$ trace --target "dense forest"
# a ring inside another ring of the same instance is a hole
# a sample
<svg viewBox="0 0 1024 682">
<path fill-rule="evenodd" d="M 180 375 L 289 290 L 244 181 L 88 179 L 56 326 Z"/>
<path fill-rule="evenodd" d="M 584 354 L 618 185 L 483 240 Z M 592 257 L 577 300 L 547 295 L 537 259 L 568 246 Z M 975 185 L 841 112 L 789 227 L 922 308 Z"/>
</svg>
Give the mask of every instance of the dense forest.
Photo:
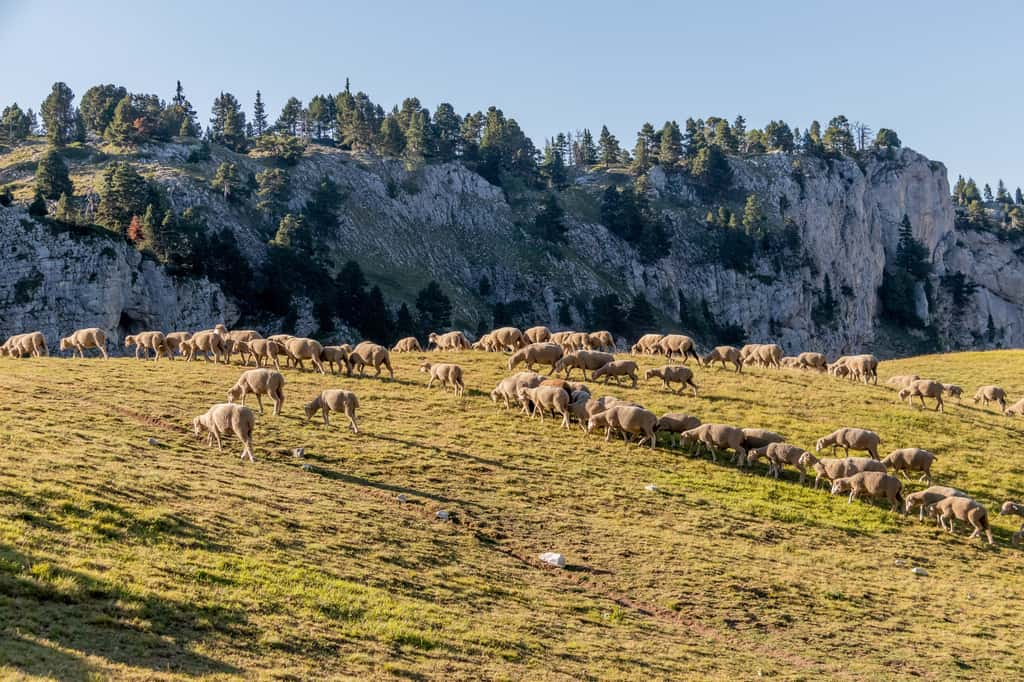
<svg viewBox="0 0 1024 682">
<path fill-rule="evenodd" d="M 91 86 L 78 101 L 68 85 L 56 82 L 37 112 L 12 103 L 0 115 L 0 144 L 12 147 L 42 137 L 50 146 L 38 162 L 29 210 L 37 217 L 67 225 L 94 225 L 116 233 L 178 274 L 207 276 L 249 308 L 246 314 L 288 315 L 294 290 L 273 283 L 300 281 L 325 332 L 336 317 L 372 338 L 383 340 L 451 325 L 451 304 L 436 281 L 424 287 L 412 301 L 388 304 L 378 286 L 371 286 L 355 259 L 332 272 L 313 246 L 336 225 L 336 210 L 344 199 L 332 177 L 322 177 L 301 210 L 289 209 L 291 169 L 312 144 L 401 161 L 409 167 L 457 161 L 510 195 L 530 193 L 537 204 L 523 230 L 537 240 L 558 245 L 566 236 L 564 191 L 584 173 L 615 170 L 629 180 L 606 185 L 600 196 L 600 221 L 614 234 L 634 246 L 642 260 L 655 261 L 668 249 L 664 218 L 648 199 L 647 183 L 652 169 L 686 177 L 709 207 L 705 221 L 729 237 L 721 261 L 740 270 L 756 250 L 784 249 L 793 231 L 768 229 L 766 198 L 750 193 L 733 209 L 723 200 L 733 184 L 729 158 L 780 152 L 823 159 L 883 155 L 902 145 L 896 132 L 835 116 L 824 125 L 814 120 L 802 130 L 781 120 L 750 128 L 743 116 L 700 118 L 641 125 L 631 149 L 604 126 L 596 135 L 587 129 L 559 133 L 537 148 L 515 120 L 496 107 L 460 115 L 450 103 L 440 103 L 432 112 L 413 96 L 388 110 L 346 85 L 339 93 L 289 99 L 272 123 L 258 90 L 248 114 L 233 93 L 217 95 L 205 127 L 179 82 L 170 101 L 110 84 Z M 268 256 L 257 272 L 241 257 L 229 234 L 209 227 L 202 210 L 173 211 L 161 187 L 128 161 L 106 164 L 94 188 L 76 193 L 65 158 L 83 144 L 127 148 L 171 142 L 191 142 L 190 163 L 209 160 L 212 144 L 263 161 L 263 170 L 246 175 L 230 160 L 218 165 L 209 185 L 227 201 L 252 201 L 267 229 Z M 959 226 L 1016 235 L 1024 229 L 1024 197 L 1019 187 L 1012 195 L 1001 180 L 980 190 L 973 179 L 959 178 L 953 191 Z M 901 230 L 900 251 L 879 294 L 892 318 L 913 325 L 912 283 L 928 275 L 928 255 L 914 239 L 909 222 Z M 642 294 L 625 301 L 612 293 L 589 301 L 589 323 L 627 335 L 653 323 L 652 307 Z M 717 325 L 704 302 L 694 302 L 678 316 L 692 328 L 731 341 L 740 341 L 744 331 Z M 515 307 L 495 300 L 492 320 L 481 320 L 480 328 L 512 321 Z M 826 277 L 826 291 L 814 314 L 827 323 L 833 293 Z M 970 295 L 970 281 L 943 282 L 963 296 Z M 11 188 L 0 188 L 0 204 L 14 201 Z M 491 285 L 484 277 L 479 283 L 479 294 L 486 297 Z"/>
</svg>

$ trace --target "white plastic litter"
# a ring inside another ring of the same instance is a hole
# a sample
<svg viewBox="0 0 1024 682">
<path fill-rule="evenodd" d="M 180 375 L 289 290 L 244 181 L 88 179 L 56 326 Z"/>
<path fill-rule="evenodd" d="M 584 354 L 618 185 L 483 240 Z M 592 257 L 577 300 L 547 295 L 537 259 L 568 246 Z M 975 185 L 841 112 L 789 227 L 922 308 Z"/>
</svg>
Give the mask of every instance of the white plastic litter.
<svg viewBox="0 0 1024 682">
<path fill-rule="evenodd" d="M 308 464 L 304 464 L 303 463 L 302 468 L 305 471 L 309 471 L 311 470 L 311 466 Z"/>
<path fill-rule="evenodd" d="M 155 438 L 151 437 L 148 440 L 148 444 L 151 446 L 155 446 L 159 445 L 159 441 Z"/>
<path fill-rule="evenodd" d="M 441 510 L 436 513 L 436 517 L 440 520 L 445 521 L 449 520 L 451 514 L 446 510 Z"/>
<path fill-rule="evenodd" d="M 566 563 L 565 557 L 562 554 L 553 552 L 545 552 L 538 557 L 542 561 L 558 568 L 564 568 Z"/>
<path fill-rule="evenodd" d="M 901 566 L 905 565 L 905 561 L 901 559 L 896 559 L 894 563 L 897 566 Z"/>
<path fill-rule="evenodd" d="M 644 489 L 650 492 L 657 492 L 658 490 L 657 486 L 653 484 L 647 484 Z"/>
<path fill-rule="evenodd" d="M 304 455 L 305 448 L 303 447 L 293 448 L 293 456 L 296 458 L 302 458 Z"/>
<path fill-rule="evenodd" d="M 404 494 L 399 494 L 396 498 L 398 502 L 403 503 L 407 502 L 408 501 L 408 497 L 403 493 Z"/>
<path fill-rule="evenodd" d="M 924 568 L 920 567 L 914 567 L 910 570 L 916 575 L 921 576 L 927 576 L 928 572 Z"/>
</svg>

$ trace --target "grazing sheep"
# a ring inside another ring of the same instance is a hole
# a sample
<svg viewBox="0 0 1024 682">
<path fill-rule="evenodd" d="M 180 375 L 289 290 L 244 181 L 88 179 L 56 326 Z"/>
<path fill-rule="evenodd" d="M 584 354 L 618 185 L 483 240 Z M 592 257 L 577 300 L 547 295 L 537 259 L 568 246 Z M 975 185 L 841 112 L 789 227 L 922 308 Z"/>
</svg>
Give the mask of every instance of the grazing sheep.
<svg viewBox="0 0 1024 682">
<path fill-rule="evenodd" d="M 836 447 L 839 446 L 843 447 L 847 457 L 851 448 L 855 450 L 866 451 L 870 454 L 872 458 L 878 460 L 878 446 L 881 440 L 876 433 L 865 429 L 844 427 L 839 429 L 824 437 L 818 439 L 815 451 L 819 452 L 826 447 L 831 446 L 833 455 L 835 455 Z"/>
<path fill-rule="evenodd" d="M 876 498 L 885 498 L 889 501 L 892 511 L 902 514 L 902 507 L 904 503 L 902 496 L 902 483 L 898 478 L 882 472 L 872 471 L 865 471 L 846 477 L 833 480 L 831 491 L 832 495 L 848 491 L 850 492 L 848 503 L 852 503 L 854 499 L 864 495 Z"/>
<path fill-rule="evenodd" d="M 829 374 L 838 378 L 845 378 L 852 379 L 852 374 L 849 367 L 848 367 L 844 364 L 834 364 L 828 366 L 828 372 Z"/>
<path fill-rule="evenodd" d="M 271 362 L 276 370 L 280 371 L 280 365 L 278 360 L 279 350 L 279 344 L 273 340 L 267 339 L 254 339 L 247 343 L 248 350 L 255 360 L 255 364 L 259 367 L 269 366 Z"/>
<path fill-rule="evenodd" d="M 915 492 L 907 495 L 905 505 L 905 513 L 909 514 L 915 507 L 920 507 L 919 519 L 923 522 L 926 508 L 943 499 L 950 496 L 967 497 L 966 493 L 954 488 L 942 486 L 932 486 L 922 491 Z"/>
<path fill-rule="evenodd" d="M 986 508 L 970 497 L 950 496 L 937 501 L 932 507 L 933 513 L 943 528 L 951 534 L 954 534 L 954 519 L 969 524 L 975 529 L 968 538 L 980 537 L 983 531 L 989 544 L 993 546 L 994 542 L 988 519 L 988 514 Z"/>
<path fill-rule="evenodd" d="M 222 436 L 234 434 L 243 444 L 242 458 L 248 457 L 251 461 L 255 461 L 252 446 L 252 436 L 255 420 L 255 415 L 250 409 L 241 405 L 227 403 L 214 405 L 205 414 L 193 418 L 193 431 L 197 437 L 206 431 L 208 447 L 215 441 L 219 451 L 223 452 L 222 443 Z"/>
<path fill-rule="evenodd" d="M 696 351 L 695 343 L 690 337 L 679 334 L 669 334 L 661 338 L 657 345 L 658 351 L 669 359 L 678 354 L 681 358 L 684 365 L 690 356 L 694 358 L 699 365 L 701 361 Z"/>
<path fill-rule="evenodd" d="M 807 467 L 812 466 L 819 461 L 816 457 L 802 448 L 782 442 L 774 442 L 748 450 L 747 463 L 752 464 L 761 456 L 768 458 L 769 466 L 767 473 L 778 479 L 785 464 L 789 464 L 798 469 L 800 475 L 799 482 L 802 486 L 806 479 Z"/>
<path fill-rule="evenodd" d="M 555 371 L 557 362 L 561 359 L 564 353 L 562 348 L 558 343 L 538 342 L 529 345 L 513 353 L 508 360 L 508 369 L 511 370 L 521 363 L 525 362 L 527 369 L 532 371 L 534 363 L 538 363 L 546 365 L 551 364 L 549 375 Z"/>
<path fill-rule="evenodd" d="M 599 398 L 593 398 L 583 392 L 575 392 L 569 406 L 570 415 L 578 419 L 584 432 L 591 417 L 605 412 L 612 407 L 619 405 L 640 406 L 635 403 L 618 399 L 611 396 L 603 396 Z M 599 426 L 605 427 L 605 423 Z"/>
<path fill-rule="evenodd" d="M 348 363 L 348 358 L 349 350 L 342 346 L 324 346 L 321 351 L 320 356 L 321 363 L 326 363 L 330 368 L 333 375 L 337 374 L 338 369 L 345 368 L 346 374 L 350 376 L 350 367 Z"/>
<path fill-rule="evenodd" d="M 71 349 L 84 359 L 84 350 L 93 348 L 98 349 L 104 359 L 108 359 L 108 355 L 106 349 L 106 334 L 102 329 L 96 328 L 88 328 L 74 331 L 70 336 L 60 339 L 60 351 Z"/>
<path fill-rule="evenodd" d="M 680 434 L 680 442 L 685 445 L 694 442 L 698 443 L 696 454 L 700 452 L 701 446 L 706 446 L 712 456 L 713 461 L 717 462 L 716 450 L 729 448 L 735 452 L 734 461 L 738 461 L 746 458 L 746 451 L 742 444 L 744 437 L 742 429 L 731 426 L 719 424 L 703 424 Z"/>
<path fill-rule="evenodd" d="M 655 426 L 655 430 L 658 434 L 663 432 L 669 434 L 669 442 L 670 448 L 679 444 L 679 434 L 689 430 L 694 429 L 701 425 L 701 421 L 697 417 L 682 413 L 666 413 L 659 418 Z"/>
<path fill-rule="evenodd" d="M 605 412 L 594 415 L 588 420 L 587 433 L 591 433 L 595 427 L 604 426 L 606 430 L 606 441 L 610 439 L 610 435 L 613 429 L 623 434 L 623 439 L 628 442 L 631 435 L 641 435 L 641 439 L 636 444 L 641 445 L 645 442 L 649 443 L 650 450 L 655 448 L 655 429 L 658 419 L 655 414 L 639 406 L 619 404 L 609 408 Z"/>
<path fill-rule="evenodd" d="M 812 465 L 816 472 L 815 489 L 818 489 L 821 479 L 825 479 L 830 482 L 840 478 L 848 477 L 861 472 L 871 471 L 885 473 L 887 468 L 879 461 L 866 457 L 848 457 L 844 458 L 822 458 Z"/>
<path fill-rule="evenodd" d="M 545 326 L 534 326 L 524 331 L 524 336 L 530 344 L 548 342 L 551 338 L 552 334 L 549 328 Z"/>
<path fill-rule="evenodd" d="M 463 370 L 459 365 L 447 363 L 439 363 L 435 364 L 425 361 L 419 367 L 420 372 L 429 374 L 429 379 L 426 388 L 431 388 L 434 381 L 439 381 L 443 390 L 446 391 L 449 385 L 453 387 L 456 397 L 460 397 L 464 394 L 465 386 L 463 380 Z"/>
<path fill-rule="evenodd" d="M 587 370 L 593 371 L 614 360 L 614 355 L 602 352 L 581 350 L 567 353 L 560 358 L 555 364 L 555 372 L 565 372 L 565 377 L 569 378 L 573 369 L 578 368 L 582 370 L 584 380 L 587 380 Z"/>
<path fill-rule="evenodd" d="M 169 359 L 173 359 L 169 350 L 166 345 L 165 338 L 162 332 L 156 331 L 147 331 L 132 335 L 125 336 L 124 343 L 125 348 L 136 347 L 135 352 L 135 357 L 137 360 L 148 359 L 151 350 L 154 356 L 154 361 L 159 361 L 161 354 L 165 355 Z"/>
<path fill-rule="evenodd" d="M 251 349 L 250 342 L 244 341 L 232 341 L 232 352 L 237 353 L 244 366 L 248 366 L 253 356 Z"/>
<path fill-rule="evenodd" d="M 254 330 L 238 330 L 226 331 L 223 325 L 217 325 L 215 329 L 218 331 L 225 340 L 225 348 L 228 358 L 228 362 L 230 362 L 230 356 L 234 353 L 242 354 L 241 349 L 244 348 L 248 351 L 248 344 L 255 339 L 262 339 L 263 337 L 260 333 Z"/>
<path fill-rule="evenodd" d="M 488 352 L 497 352 L 500 350 L 496 342 L 493 338 L 491 333 L 485 333 L 476 341 L 471 344 L 471 349 L 476 350 L 480 350 Z"/>
<path fill-rule="evenodd" d="M 643 335 L 631 348 L 631 354 L 653 354 L 659 352 L 659 344 L 664 335 L 653 333 L 649 333 Z"/>
<path fill-rule="evenodd" d="M 320 358 L 324 347 L 315 339 L 299 337 L 292 337 L 284 342 L 283 346 L 285 353 L 291 362 L 293 362 L 297 368 L 304 369 L 304 361 L 309 360 L 313 366 L 313 370 L 322 374 L 326 374 Z"/>
<path fill-rule="evenodd" d="M 1024 504 L 1011 501 L 1005 501 L 1000 508 L 1000 515 L 1016 515 L 1024 517 Z M 1024 535 L 1024 524 L 1022 524 L 1021 528 L 1012 535 L 1012 544 L 1015 545 L 1019 543 Z"/>
<path fill-rule="evenodd" d="M 936 412 L 944 412 L 944 403 L 942 397 L 944 390 L 943 384 L 929 380 L 917 380 L 910 383 L 907 387 L 900 389 L 898 396 L 900 401 L 906 399 L 908 403 L 912 405 L 913 397 L 919 397 L 923 409 L 925 406 L 924 398 L 927 397 L 936 399 Z"/>
<path fill-rule="evenodd" d="M 801 364 L 798 358 L 794 356 L 785 356 L 780 359 L 780 367 L 784 368 L 795 369 L 801 369 Z"/>
<path fill-rule="evenodd" d="M 9 337 L 0 348 L 0 355 L 43 357 L 48 356 L 48 349 L 44 335 L 40 332 L 37 331 L 19 334 Z"/>
<path fill-rule="evenodd" d="M 212 353 L 214 363 L 221 362 L 227 365 L 226 343 L 225 339 L 215 331 L 205 330 L 194 334 L 187 342 L 188 353 L 187 360 L 191 361 L 195 359 L 197 353 L 202 353 L 206 361 L 210 362 Z"/>
<path fill-rule="evenodd" d="M 703 365 L 709 366 L 714 362 L 720 362 L 723 369 L 725 369 L 727 361 L 734 366 L 736 373 L 742 372 L 743 361 L 740 355 L 740 351 L 732 346 L 717 346 L 704 356 L 701 359 Z"/>
<path fill-rule="evenodd" d="M 802 369 L 813 369 L 824 373 L 827 369 L 827 362 L 826 358 L 823 354 L 815 352 L 802 352 L 797 357 L 799 364 Z"/>
<path fill-rule="evenodd" d="M 349 420 L 349 427 L 355 435 L 359 433 L 356 417 L 356 410 L 359 406 L 359 400 L 353 392 L 340 389 L 326 389 L 316 396 L 304 406 L 305 419 L 307 423 L 317 411 L 321 411 L 324 426 L 329 428 L 329 412 L 343 412 Z"/>
<path fill-rule="evenodd" d="M 280 413 L 284 402 L 284 376 L 278 371 L 260 368 L 244 371 L 234 385 L 228 390 L 228 403 L 234 403 L 237 399 L 244 406 L 247 394 L 254 394 L 257 399 L 260 415 L 264 413 L 261 396 L 268 395 L 274 404 L 273 414 L 277 417 Z"/>
<path fill-rule="evenodd" d="M 645 380 L 649 380 L 655 376 L 661 379 L 665 388 L 671 391 L 671 382 L 677 382 L 680 384 L 679 389 L 675 392 L 680 395 L 688 385 L 692 390 L 695 398 L 697 395 L 698 387 L 693 381 L 693 372 L 689 368 L 679 365 L 668 365 L 658 368 L 654 368 L 650 369 L 645 372 Z"/>
<path fill-rule="evenodd" d="M 901 472 L 906 479 L 908 471 L 919 471 L 923 472 L 919 480 L 926 480 L 930 486 L 932 482 L 930 470 L 936 457 L 934 453 L 918 448 L 905 448 L 895 450 L 882 460 L 882 464 L 888 469 Z"/>
<path fill-rule="evenodd" d="M 538 415 L 543 422 L 545 411 L 549 411 L 553 414 L 562 414 L 562 427 L 570 428 L 568 407 L 569 403 L 569 393 L 561 388 L 553 386 L 538 386 L 534 388 L 520 387 L 518 397 L 521 403 L 532 405 L 531 418 Z"/>
<path fill-rule="evenodd" d="M 785 441 L 784 437 L 777 433 L 759 428 L 743 428 L 743 446 L 747 449 L 763 447 L 773 443 L 780 443 Z"/>
<path fill-rule="evenodd" d="M 471 344 L 463 332 L 459 331 L 453 331 L 442 334 L 432 333 L 428 336 L 428 349 L 431 345 L 435 346 L 435 350 L 444 351 L 454 351 L 467 350 L 471 349 Z"/>
<path fill-rule="evenodd" d="M 1000 387 L 992 385 L 988 385 L 978 388 L 973 398 L 973 403 L 977 404 L 980 400 L 985 407 L 991 402 L 995 402 L 999 404 L 1001 410 L 1005 412 L 1006 406 L 1006 391 Z"/>
<path fill-rule="evenodd" d="M 521 372 L 501 380 L 490 394 L 492 401 L 496 403 L 500 400 L 503 401 L 506 409 L 510 408 L 512 402 L 518 402 L 519 388 L 524 387 L 534 388 L 544 380 L 542 376 L 534 372 Z"/>
<path fill-rule="evenodd" d="M 1007 416 L 1024 416 L 1024 398 L 1023 398 L 1015 403 L 1004 410 L 1004 414 Z"/>
<path fill-rule="evenodd" d="M 616 348 L 612 334 L 608 331 L 598 331 L 587 334 L 587 350 L 597 350 L 614 353 Z"/>
<path fill-rule="evenodd" d="M 423 350 L 418 340 L 412 336 L 401 338 L 396 342 L 392 349 L 392 352 L 422 352 Z"/>
<path fill-rule="evenodd" d="M 886 380 L 886 384 L 894 387 L 898 389 L 906 388 L 915 381 L 920 379 L 919 375 L 914 374 L 912 375 L 895 375 Z"/>
<path fill-rule="evenodd" d="M 638 379 L 637 375 L 638 367 L 636 362 L 629 360 L 616 361 L 608 362 L 592 372 L 591 378 L 596 381 L 602 376 L 606 379 L 604 382 L 607 386 L 609 378 L 615 378 L 618 385 L 620 376 L 628 376 L 632 382 L 632 388 L 636 388 Z"/>
<path fill-rule="evenodd" d="M 962 396 L 963 392 L 963 388 L 961 386 L 954 384 L 943 384 L 943 388 L 946 395 L 952 398 L 956 398 L 958 403 L 960 403 Z"/>
<path fill-rule="evenodd" d="M 380 376 L 382 367 L 387 368 L 391 379 L 394 379 L 394 371 L 390 359 L 390 353 L 385 347 L 369 342 L 361 342 L 348 354 L 349 372 L 358 368 L 360 376 L 364 376 L 366 366 L 371 366 L 376 370 L 374 376 Z"/>
<path fill-rule="evenodd" d="M 866 384 L 871 383 L 877 384 L 877 369 L 879 362 L 875 356 L 868 354 L 863 354 L 850 357 L 846 359 L 845 366 L 849 369 L 853 379 L 862 382 Z"/>
<path fill-rule="evenodd" d="M 506 326 L 494 330 L 490 332 L 490 336 L 499 350 L 505 350 L 513 352 L 527 345 L 525 337 L 522 331 L 516 327 Z"/>
<path fill-rule="evenodd" d="M 753 350 L 753 356 L 757 365 L 764 367 L 781 368 L 781 359 L 783 355 L 781 347 L 776 344 L 757 344 Z"/>
</svg>

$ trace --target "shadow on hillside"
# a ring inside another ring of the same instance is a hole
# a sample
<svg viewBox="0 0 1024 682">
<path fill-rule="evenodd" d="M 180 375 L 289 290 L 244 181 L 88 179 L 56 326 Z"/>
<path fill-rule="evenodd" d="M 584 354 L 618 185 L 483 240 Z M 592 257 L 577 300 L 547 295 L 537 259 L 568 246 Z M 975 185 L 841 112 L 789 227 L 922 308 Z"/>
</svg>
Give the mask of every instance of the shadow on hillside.
<svg viewBox="0 0 1024 682">
<path fill-rule="evenodd" d="M 391 492 L 397 494 L 402 493 L 435 501 L 446 504 L 455 504 L 468 507 L 479 505 L 460 499 L 447 497 L 439 494 L 424 492 L 414 488 L 386 483 L 353 475 L 327 469 L 320 467 L 315 467 L 314 472 L 325 478 L 351 484 Z"/>
<path fill-rule="evenodd" d="M 241 641 L 254 635 L 243 610 L 227 608 L 221 605 L 204 608 L 200 605 L 168 599 L 137 589 L 126 589 L 117 584 L 32 557 L 7 546 L 0 546 L 0 594 L 16 602 L 19 608 L 0 611 L 0 628 L 5 640 L 0 652 L 0 661 L 28 675 L 47 676 L 55 675 L 61 679 L 95 679 L 96 669 L 84 660 L 53 647 L 59 647 L 134 668 L 145 668 L 157 673 L 175 672 L 191 676 L 215 674 L 241 674 L 240 668 L 195 652 L 193 647 L 211 633 Z"/>
<path fill-rule="evenodd" d="M 380 434 L 371 434 L 367 433 L 366 436 L 371 438 L 399 444 L 408 447 L 431 451 L 437 451 L 454 458 L 464 459 L 473 461 L 477 463 L 509 470 L 519 470 L 520 468 L 505 462 L 481 457 L 447 447 L 432 445 Z"/>
</svg>

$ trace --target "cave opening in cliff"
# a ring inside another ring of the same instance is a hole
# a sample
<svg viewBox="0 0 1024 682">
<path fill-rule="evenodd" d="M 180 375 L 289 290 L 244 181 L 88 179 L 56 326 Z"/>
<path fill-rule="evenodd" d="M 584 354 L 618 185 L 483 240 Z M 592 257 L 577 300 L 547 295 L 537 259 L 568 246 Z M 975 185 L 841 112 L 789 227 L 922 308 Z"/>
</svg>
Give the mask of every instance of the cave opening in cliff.
<svg viewBox="0 0 1024 682">
<path fill-rule="evenodd" d="M 119 320 L 117 328 L 118 338 L 123 339 L 126 335 L 135 334 L 146 330 L 147 326 L 145 321 L 134 318 L 126 312 L 122 311 Z"/>
</svg>

